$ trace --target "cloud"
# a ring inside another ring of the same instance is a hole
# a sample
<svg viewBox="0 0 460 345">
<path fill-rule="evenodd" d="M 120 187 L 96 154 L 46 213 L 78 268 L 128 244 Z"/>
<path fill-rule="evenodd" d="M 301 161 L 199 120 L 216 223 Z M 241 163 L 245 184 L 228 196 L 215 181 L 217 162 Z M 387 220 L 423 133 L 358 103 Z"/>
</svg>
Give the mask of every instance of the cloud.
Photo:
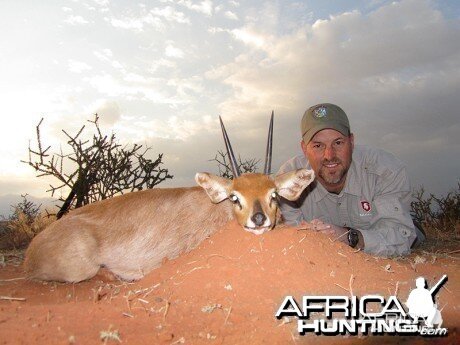
<svg viewBox="0 0 460 345">
<path fill-rule="evenodd" d="M 234 101 L 252 99 L 258 104 L 263 104 L 270 99 L 277 99 L 286 106 L 288 100 L 300 100 L 307 95 L 316 93 L 330 95 L 340 88 L 341 92 L 354 89 L 377 96 L 381 89 L 397 91 L 402 87 L 415 88 L 427 85 L 427 80 L 436 76 L 438 70 L 447 67 L 448 61 L 458 54 L 460 45 L 459 32 L 440 17 L 439 13 L 430 7 L 428 2 L 404 1 L 384 6 L 375 12 L 365 15 L 355 11 L 331 17 L 300 28 L 288 35 L 278 36 L 267 33 L 252 25 L 239 28 L 231 31 L 234 38 L 258 50 L 257 55 L 252 51 L 242 53 L 232 62 L 215 69 L 223 73 L 221 80 L 234 88 L 235 94 Z"/>
<path fill-rule="evenodd" d="M 149 72 L 153 74 L 159 70 L 170 69 L 172 69 L 176 67 L 177 66 L 176 62 L 163 58 L 161 58 L 152 62 L 150 67 L 148 70 Z"/>
<path fill-rule="evenodd" d="M 163 153 L 163 157 L 164 167 L 169 169 L 169 173 L 174 174 L 174 179 L 161 185 L 164 186 L 189 186 L 196 185 L 193 178 L 196 173 L 205 171 L 218 174 L 217 163 L 211 161 L 215 156 L 218 150 L 222 150 L 226 148 L 221 137 L 220 129 L 217 118 L 206 118 L 195 118 L 196 121 L 184 120 L 177 118 L 170 119 L 168 123 L 163 123 L 165 131 L 170 131 L 172 127 L 176 133 L 174 137 L 170 136 L 152 136 L 145 140 L 145 146 L 151 147 L 149 154 L 152 158 L 156 158 L 156 154 Z M 150 128 L 161 128 L 162 123 L 152 123 Z M 238 142 L 232 139 L 232 144 L 240 147 Z"/>
<path fill-rule="evenodd" d="M 243 42 L 246 44 L 260 48 L 264 46 L 266 37 L 263 34 L 257 33 L 257 31 L 249 27 L 243 27 L 243 28 L 231 30 L 230 32 L 231 32 L 235 39 Z"/>
<path fill-rule="evenodd" d="M 238 20 L 240 19 L 238 17 L 234 12 L 230 11 L 226 11 L 224 14 L 226 18 L 237 21 Z"/>
<path fill-rule="evenodd" d="M 201 133 L 209 131 L 214 127 L 214 124 L 209 116 L 202 118 L 194 119 L 180 118 L 176 116 L 173 116 L 169 118 L 163 124 L 157 123 L 157 127 L 160 133 L 163 132 L 163 136 L 162 134 L 161 137 L 174 139 L 175 140 L 184 140 Z"/>
<path fill-rule="evenodd" d="M 93 54 L 97 59 L 107 65 L 107 64 L 111 66 L 115 69 L 118 70 L 123 73 L 127 73 L 125 68 L 123 64 L 117 60 L 116 61 L 113 57 L 113 52 L 109 49 L 105 48 L 107 49 L 103 49 L 96 51 L 94 51 Z"/>
<path fill-rule="evenodd" d="M 119 121 L 121 117 L 121 110 L 119 105 L 116 101 L 112 100 L 108 100 L 104 99 L 105 100 L 100 100 L 96 102 L 97 103 L 90 108 L 92 108 L 91 113 L 98 114 L 100 119 L 100 123 L 104 125 L 112 125 Z"/>
<path fill-rule="evenodd" d="M 154 17 L 150 14 L 142 17 L 127 17 L 117 18 L 111 17 L 113 18 L 105 18 L 111 25 L 117 28 L 131 30 L 139 32 L 142 32 L 146 26 L 151 27 L 158 31 L 163 31 L 165 28 L 165 26 L 159 17 Z"/>
<path fill-rule="evenodd" d="M 156 16 L 161 17 L 168 21 L 173 22 L 185 24 L 190 24 L 190 22 L 189 18 L 187 18 L 183 12 L 178 11 L 172 7 L 168 6 L 167 7 L 159 9 L 160 8 L 155 8 L 151 10 L 151 14 Z"/>
<path fill-rule="evenodd" d="M 458 138 L 460 134 L 456 109 L 460 108 L 460 77 L 460 33 L 457 20 L 449 21 L 428 1 L 405 0 L 382 5 L 375 11 L 365 14 L 358 11 L 347 12 L 298 27 L 286 34 L 281 35 L 268 28 L 273 27 L 281 18 L 274 18 L 266 26 L 256 21 L 251 21 L 236 29 L 213 30 L 229 33 L 235 41 L 244 43 L 249 49 L 243 50 L 231 63 L 214 66 L 207 71 L 206 78 L 232 87 L 233 93 L 219 104 L 220 113 L 234 123 L 244 118 L 251 118 L 244 132 L 257 127 L 262 116 L 274 108 L 278 130 L 284 134 L 280 149 L 281 155 L 286 158 L 298 152 L 298 124 L 305 109 L 310 105 L 327 101 L 339 104 L 347 111 L 358 142 L 380 147 L 393 152 L 414 167 L 431 164 L 429 157 L 451 156 L 454 150 L 460 150 L 460 142 L 453 143 L 451 138 Z M 451 181 L 460 175 L 458 168 L 444 173 L 444 181 Z M 420 171 L 410 170 L 413 175 L 420 176 Z M 440 189 L 432 182 L 432 189 Z"/>
<path fill-rule="evenodd" d="M 179 48 L 173 46 L 172 43 L 170 43 L 166 46 L 165 51 L 165 56 L 174 58 L 178 58 L 180 59 L 184 57 L 184 52 Z"/>
<path fill-rule="evenodd" d="M 147 100 L 155 104 L 166 104 L 172 107 L 189 102 L 174 95 L 173 90 L 167 90 L 164 85 L 167 83 L 162 79 L 145 77 L 145 76 L 130 72 L 123 75 L 122 79 L 117 78 L 112 75 L 107 73 L 103 73 L 84 78 L 84 81 L 96 89 L 97 92 L 106 97 L 113 98 L 120 98 L 129 101 L 142 101 Z"/>
<path fill-rule="evenodd" d="M 108 0 L 90 0 L 90 2 L 83 2 L 82 4 L 87 10 L 94 11 L 98 10 L 99 12 L 104 13 L 109 12 L 110 1 Z"/>
<path fill-rule="evenodd" d="M 189 18 L 183 13 L 170 6 L 167 6 L 162 8 L 154 8 L 146 12 L 145 8 L 141 7 L 143 13 L 135 15 L 116 17 L 106 17 L 105 20 L 109 22 L 112 26 L 123 29 L 132 30 L 137 32 L 141 32 L 149 28 L 152 28 L 157 31 L 162 32 L 167 29 L 166 22 L 184 24 L 190 24 Z"/>
<path fill-rule="evenodd" d="M 207 172 L 218 174 L 218 164 L 213 160 L 219 150 L 225 152 L 225 145 L 222 137 L 218 116 L 200 116 L 196 114 L 190 114 L 187 118 L 172 117 L 165 122 L 160 121 L 142 125 L 141 128 L 155 128 L 155 131 L 161 128 L 161 132 L 168 135 L 161 135 L 149 136 L 145 138 L 145 145 L 151 147 L 150 155 L 153 157 L 160 152 L 164 154 L 163 162 L 170 173 L 174 175 L 174 179 L 161 185 L 164 186 L 188 186 L 195 185 L 193 177 L 198 172 Z M 237 124 L 225 117 L 224 120 L 235 154 L 240 155 L 243 160 L 251 158 L 261 159 L 258 165 L 259 170 L 263 169 L 263 160 L 266 142 L 269 118 L 269 114 L 265 114 L 261 120 L 257 122 L 258 128 L 243 131 L 244 126 L 251 123 L 251 119 L 246 119 Z M 279 157 L 275 157 L 274 165 L 279 163 Z M 274 147 L 275 155 L 278 153 L 279 147 Z M 274 130 L 278 132 L 278 128 Z"/>
<path fill-rule="evenodd" d="M 98 51 L 94 51 L 93 53 L 100 61 L 105 62 L 111 62 L 112 58 L 113 58 L 113 54 L 111 50 L 106 48 Z"/>
<path fill-rule="evenodd" d="M 209 33 L 214 34 L 224 32 L 230 32 L 230 30 L 224 29 L 223 28 L 210 26 L 207 30 Z"/>
<path fill-rule="evenodd" d="M 213 2 L 210 0 L 204 0 L 198 3 L 195 3 L 189 0 L 181 0 L 177 3 L 183 5 L 189 9 L 206 15 L 207 16 L 211 16 L 212 14 L 213 6 Z"/>
<path fill-rule="evenodd" d="M 207 134 L 215 132 L 219 129 L 217 118 L 214 118 L 208 115 L 203 115 L 198 112 L 190 111 L 189 117 L 179 116 L 170 116 L 165 118 L 160 116 L 150 117 L 136 117 L 124 115 L 118 121 L 113 128 L 120 138 L 130 138 L 129 140 L 140 143 L 145 142 L 149 142 L 158 140 L 176 142 L 181 142 L 186 145 L 191 144 L 196 136 L 202 136 L 204 132 Z M 177 157 L 178 155 L 182 156 L 182 154 L 168 148 L 168 152 Z"/>
<path fill-rule="evenodd" d="M 252 48 L 262 48 L 270 38 L 270 37 L 261 32 L 251 24 L 245 26 L 233 29 L 228 29 L 220 27 L 215 27 L 211 26 L 207 28 L 207 31 L 212 34 L 223 33 L 227 33 L 231 35 L 234 40 L 241 42 L 248 46 Z"/>
<path fill-rule="evenodd" d="M 70 15 L 63 21 L 66 23 L 72 25 L 85 25 L 89 23 L 90 22 L 81 16 L 75 15 Z"/>
<path fill-rule="evenodd" d="M 86 63 L 74 60 L 69 60 L 68 62 L 69 70 L 73 73 L 81 74 L 82 73 L 86 71 L 88 71 L 92 69 L 92 67 L 87 64 Z"/>
<path fill-rule="evenodd" d="M 108 0 L 91 0 L 95 3 L 100 6 L 108 6 L 110 3 L 110 1 Z"/>
<path fill-rule="evenodd" d="M 45 137 L 58 146 L 58 134 L 62 128 L 77 130 L 96 111 L 101 112 L 101 118 L 127 141 L 143 141 L 159 145 L 174 168 L 175 184 L 192 177 L 195 171 L 204 169 L 221 144 L 217 115 L 222 115 L 237 152 L 246 157 L 262 158 L 269 114 L 275 109 L 274 168 L 298 151 L 299 120 L 306 107 L 324 101 L 337 103 L 347 111 L 358 142 L 381 147 L 393 152 L 407 162 L 415 181 L 430 181 L 427 190 L 439 190 L 452 183 L 460 174 L 455 158 L 460 150 L 458 116 L 455 110 L 460 108 L 460 37 L 458 16 L 439 12 L 444 6 L 428 0 L 406 0 L 362 5 L 360 10 L 353 10 L 353 6 L 333 7 L 334 15 L 318 17 L 316 8 L 304 2 L 271 2 L 259 3 L 164 0 L 151 3 L 129 5 L 105 1 L 88 0 L 57 8 L 55 15 L 43 24 L 32 18 L 29 26 L 10 21 L 29 42 L 18 42 L 18 56 L 6 51 L 0 59 L 4 69 L 2 92 L 4 113 L 17 122 L 0 127 L 1 136 L 7 144 L 1 154 L 3 169 L 11 177 L 17 170 L 17 155 L 27 153 L 27 140 L 34 137 L 34 127 L 43 113 L 54 131 Z M 91 25 L 95 34 L 89 38 L 84 27 L 78 26 L 69 29 L 69 25 Z M 68 21 L 65 30 L 55 30 L 64 20 Z M 24 123 L 32 123 L 25 135 Z M 86 11 L 77 17 L 77 9 Z M 348 7 L 347 13 L 336 9 Z"/>
<path fill-rule="evenodd" d="M 177 96 L 182 99 L 191 99 L 189 100 L 195 99 L 206 91 L 206 88 L 201 77 L 197 76 L 194 76 L 189 78 L 173 78 L 168 81 L 167 85 L 173 87 L 177 92 Z"/>
</svg>

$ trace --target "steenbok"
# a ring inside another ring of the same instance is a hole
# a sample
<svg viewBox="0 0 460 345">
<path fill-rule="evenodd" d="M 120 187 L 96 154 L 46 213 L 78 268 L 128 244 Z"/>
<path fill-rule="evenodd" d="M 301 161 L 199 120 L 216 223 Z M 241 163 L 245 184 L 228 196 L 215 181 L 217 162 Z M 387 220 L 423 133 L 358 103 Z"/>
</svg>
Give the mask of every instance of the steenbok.
<svg viewBox="0 0 460 345">
<path fill-rule="evenodd" d="M 274 228 L 278 217 L 277 197 L 282 197 L 292 201 L 297 199 L 303 191 L 314 179 L 314 171 L 305 169 L 301 169 L 270 178 L 273 129 L 273 113 L 272 113 L 269 130 L 264 174 L 254 173 L 240 174 L 224 125 L 220 119 L 224 138 L 234 177 L 232 180 L 206 173 L 196 173 L 195 180 L 200 187 L 176 188 L 157 188 L 129 193 L 104 200 L 76 209 L 55 222 L 35 237 L 27 250 L 24 265 L 28 278 L 32 279 L 77 282 L 93 277 L 102 266 L 106 268 L 123 280 L 138 280 L 162 263 L 163 258 L 173 259 L 183 252 L 187 252 L 193 249 L 225 223 L 234 218 L 246 231 L 259 235 Z"/>
</svg>

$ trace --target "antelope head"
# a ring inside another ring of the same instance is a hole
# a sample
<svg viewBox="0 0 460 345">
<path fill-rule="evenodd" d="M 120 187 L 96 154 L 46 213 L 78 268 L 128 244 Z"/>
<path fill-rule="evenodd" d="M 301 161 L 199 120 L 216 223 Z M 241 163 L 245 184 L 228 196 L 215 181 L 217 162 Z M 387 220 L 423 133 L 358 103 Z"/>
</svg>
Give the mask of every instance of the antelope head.
<svg viewBox="0 0 460 345">
<path fill-rule="evenodd" d="M 233 209 L 235 217 L 240 225 L 247 231 L 259 235 L 272 229 L 276 224 L 279 196 L 294 202 L 298 199 L 303 191 L 314 179 L 314 170 L 300 169 L 279 175 L 274 178 L 270 178 L 271 170 L 272 142 L 273 134 L 273 112 L 272 112 L 267 143 L 264 174 L 256 173 L 249 173 L 241 174 L 221 117 L 220 122 L 225 143 L 234 178 L 229 179 L 206 173 L 197 173 L 195 177 L 196 182 L 204 189 L 213 203 L 219 203 L 228 198 L 233 204 Z"/>
</svg>

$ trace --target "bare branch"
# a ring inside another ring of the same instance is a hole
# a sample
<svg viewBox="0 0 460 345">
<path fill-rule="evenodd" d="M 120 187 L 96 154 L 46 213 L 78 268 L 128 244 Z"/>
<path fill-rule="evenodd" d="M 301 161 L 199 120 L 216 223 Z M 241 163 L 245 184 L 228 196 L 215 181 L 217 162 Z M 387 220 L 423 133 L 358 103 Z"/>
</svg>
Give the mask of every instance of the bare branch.
<svg viewBox="0 0 460 345">
<path fill-rule="evenodd" d="M 230 164 L 227 160 L 228 158 L 227 153 L 219 150 L 216 155 L 211 161 L 215 161 L 218 165 L 219 172 L 219 176 L 231 179 L 233 179 L 233 175 L 232 170 Z M 237 164 L 239 169 L 242 173 L 253 173 L 257 171 L 257 164 L 261 161 L 254 159 L 248 159 L 243 161 L 239 155 Z"/>
<path fill-rule="evenodd" d="M 57 187 L 50 185 L 49 191 L 53 197 L 58 190 L 61 194 L 59 200 L 63 203 L 58 214 L 58 219 L 72 207 L 79 207 L 95 201 L 105 199 L 124 192 L 151 188 L 165 180 L 173 177 L 166 168 L 162 168 L 162 154 L 159 154 L 157 159 L 153 160 L 146 158 L 150 148 L 140 151 L 143 146 L 135 144 L 131 147 L 126 146 L 122 147 L 117 141 L 115 134 L 103 135 L 99 126 L 99 118 L 96 113 L 93 121 L 87 120 L 95 126 L 95 132 L 91 139 L 85 140 L 81 138 L 85 128 L 84 124 L 74 136 L 62 129 L 67 138 L 67 143 L 72 152 L 65 154 L 61 145 L 59 154 L 48 155 L 47 152 L 50 147 L 43 151 L 40 134 L 40 126 L 43 122 L 43 118 L 36 128 L 38 149 L 32 149 L 29 142 L 29 160 L 22 162 L 31 166 L 40 174 L 36 176 L 54 176 L 60 183 Z M 65 189 L 70 189 L 66 197 L 61 196 Z M 72 171 L 63 171 L 67 168 Z"/>
</svg>

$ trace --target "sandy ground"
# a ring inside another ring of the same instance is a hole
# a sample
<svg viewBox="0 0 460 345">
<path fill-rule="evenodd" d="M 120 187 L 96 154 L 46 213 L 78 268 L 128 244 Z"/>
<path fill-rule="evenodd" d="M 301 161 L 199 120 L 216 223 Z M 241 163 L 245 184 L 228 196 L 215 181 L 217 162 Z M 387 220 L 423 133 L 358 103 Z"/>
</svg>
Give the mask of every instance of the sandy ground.
<svg viewBox="0 0 460 345">
<path fill-rule="evenodd" d="M 22 279 L 21 256 L 0 256 L 0 344 L 273 344 L 318 343 L 361 344 L 411 343 L 424 344 L 458 344 L 460 339 L 458 332 L 460 321 L 460 292 L 459 251 L 454 249 L 450 254 L 434 254 L 419 250 L 406 259 L 386 259 L 376 258 L 354 250 L 323 235 L 287 228 L 279 228 L 259 237 L 245 232 L 233 221 L 201 244 L 199 248 L 174 260 L 168 261 L 138 282 L 130 283 L 110 279 L 102 272 L 89 281 L 73 284 L 32 282 Z M 396 294 L 401 301 L 405 301 L 419 276 L 425 277 L 431 287 L 445 273 L 449 279 L 437 296 L 443 319 L 449 333 L 447 337 L 432 339 L 419 336 L 408 337 L 394 336 L 345 336 L 329 337 L 310 334 L 301 337 L 296 331 L 296 320 L 276 319 L 274 315 L 286 295 L 296 296 L 300 300 L 302 295 L 358 295 L 380 294 L 387 297 Z"/>
</svg>

